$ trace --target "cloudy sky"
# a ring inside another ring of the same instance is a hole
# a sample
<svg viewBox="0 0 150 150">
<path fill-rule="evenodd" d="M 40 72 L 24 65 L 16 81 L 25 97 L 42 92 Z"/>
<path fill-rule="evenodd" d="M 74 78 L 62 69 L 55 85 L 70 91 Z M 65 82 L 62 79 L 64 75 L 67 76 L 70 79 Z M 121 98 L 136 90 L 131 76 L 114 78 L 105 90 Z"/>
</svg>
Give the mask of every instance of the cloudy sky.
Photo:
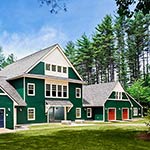
<svg viewBox="0 0 150 150">
<path fill-rule="evenodd" d="M 6 0 L 1 2 L 0 7 L 0 45 L 2 48 L 5 55 L 12 53 L 17 57 L 17 59 L 32 53 L 36 51 L 49 46 L 53 44 L 58 43 L 63 47 L 65 47 L 66 43 L 71 40 L 74 41 L 79 38 L 80 38 L 83 33 L 86 33 L 89 37 L 93 33 L 96 25 L 101 22 L 101 21 L 106 14 L 111 14 L 113 15 L 116 9 L 115 0 L 65 0 L 67 5 L 68 11 L 66 12 L 60 12 L 56 15 L 49 12 L 49 8 L 46 6 L 40 7 L 38 0 Z"/>
</svg>

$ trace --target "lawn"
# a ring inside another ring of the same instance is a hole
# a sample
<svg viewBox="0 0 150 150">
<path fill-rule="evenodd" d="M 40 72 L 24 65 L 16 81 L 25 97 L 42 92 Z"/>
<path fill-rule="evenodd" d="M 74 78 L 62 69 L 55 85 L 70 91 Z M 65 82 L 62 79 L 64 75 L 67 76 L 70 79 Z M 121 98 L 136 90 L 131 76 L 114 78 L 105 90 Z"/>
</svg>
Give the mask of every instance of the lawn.
<svg viewBox="0 0 150 150">
<path fill-rule="evenodd" d="M 0 150 L 21 150 L 19 149 L 28 150 L 82 150 L 149 150 L 150 148 L 150 141 L 145 141 L 137 139 L 136 136 L 140 133 L 145 131 L 147 127 L 140 127 L 142 126 L 137 127 L 133 126 L 117 126 L 112 123 L 108 125 L 104 124 L 96 124 L 92 126 L 89 126 L 75 127 L 58 125 L 52 124 L 44 126 L 34 126 L 29 129 L 31 130 L 24 131 L 20 131 L 15 133 L 3 134 L 0 135 Z"/>
</svg>

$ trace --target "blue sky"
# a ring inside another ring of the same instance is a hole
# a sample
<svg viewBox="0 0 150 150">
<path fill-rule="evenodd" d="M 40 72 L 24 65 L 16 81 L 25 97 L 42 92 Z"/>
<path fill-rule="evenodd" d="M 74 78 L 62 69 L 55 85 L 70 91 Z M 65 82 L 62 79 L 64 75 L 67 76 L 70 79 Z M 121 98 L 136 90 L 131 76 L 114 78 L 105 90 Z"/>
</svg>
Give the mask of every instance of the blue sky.
<svg viewBox="0 0 150 150">
<path fill-rule="evenodd" d="M 49 12 L 49 8 L 46 6 L 40 7 L 38 1 L 39 0 L 6 0 L 2 2 L 1 1 L 0 10 L 0 45 L 3 49 L 5 55 L 12 53 L 19 59 L 20 58 L 38 50 L 49 46 L 55 43 L 59 43 L 63 48 L 69 40 L 74 41 L 81 37 L 82 34 L 85 33 L 89 36 L 94 32 L 96 25 L 100 23 L 106 14 L 114 14 L 116 9 L 115 0 L 66 0 L 67 4 L 68 12 L 60 12 L 56 15 Z"/>
</svg>

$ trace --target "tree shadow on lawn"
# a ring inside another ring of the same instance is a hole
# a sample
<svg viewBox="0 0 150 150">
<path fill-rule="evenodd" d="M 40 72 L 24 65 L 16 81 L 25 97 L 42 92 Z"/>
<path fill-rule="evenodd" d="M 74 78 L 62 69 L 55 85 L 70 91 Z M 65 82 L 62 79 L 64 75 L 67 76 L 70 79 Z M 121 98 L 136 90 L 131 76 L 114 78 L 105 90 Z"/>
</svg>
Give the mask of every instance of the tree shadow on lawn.
<svg viewBox="0 0 150 150">
<path fill-rule="evenodd" d="M 144 149 L 145 150 L 149 150 L 150 144 L 149 142 L 143 141 L 136 138 L 136 135 L 140 132 L 134 131 L 127 131 L 119 129 L 111 130 L 84 130 L 86 129 L 78 130 L 74 130 L 68 129 L 70 130 L 62 129 L 64 130 L 60 130 L 53 132 L 49 130 L 44 130 L 44 134 L 39 132 L 39 135 L 37 130 L 35 133 L 33 130 L 30 134 L 30 132 L 5 134 L 1 135 L 0 136 L 0 149 L 3 150 L 21 150 L 19 149 L 28 150 L 59 150 L 111 150 L 140 150 Z"/>
</svg>

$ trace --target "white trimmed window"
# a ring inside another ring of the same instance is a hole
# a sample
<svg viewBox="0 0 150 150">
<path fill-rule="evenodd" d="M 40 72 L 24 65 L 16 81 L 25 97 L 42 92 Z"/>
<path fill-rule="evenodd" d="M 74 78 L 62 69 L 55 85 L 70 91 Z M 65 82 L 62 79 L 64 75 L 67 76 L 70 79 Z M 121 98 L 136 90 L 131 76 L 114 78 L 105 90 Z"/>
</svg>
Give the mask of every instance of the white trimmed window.
<svg viewBox="0 0 150 150">
<path fill-rule="evenodd" d="M 61 66 L 57 66 L 57 72 L 61 73 L 62 71 L 62 67 Z"/>
<path fill-rule="evenodd" d="M 46 70 L 50 71 L 50 64 L 46 64 Z"/>
<path fill-rule="evenodd" d="M 35 108 L 28 108 L 28 120 L 35 120 Z"/>
<path fill-rule="evenodd" d="M 35 94 L 35 84 L 33 83 L 28 83 L 27 86 L 27 94 L 30 96 L 34 96 Z"/>
<path fill-rule="evenodd" d="M 115 92 L 115 98 L 118 99 L 122 99 L 122 92 Z"/>
<path fill-rule="evenodd" d="M 56 65 L 52 65 L 52 71 L 56 72 Z"/>
<path fill-rule="evenodd" d="M 62 97 L 62 85 L 58 85 L 58 97 Z"/>
<path fill-rule="evenodd" d="M 56 85 L 52 85 L 52 97 L 56 97 Z"/>
<path fill-rule="evenodd" d="M 51 85 L 50 84 L 46 84 L 46 96 L 49 97 L 51 96 Z"/>
<path fill-rule="evenodd" d="M 138 116 L 138 108 L 134 107 L 133 110 L 133 116 Z"/>
<path fill-rule="evenodd" d="M 63 97 L 67 97 L 68 95 L 67 90 L 68 92 L 67 87 L 68 86 L 63 86 Z"/>
<path fill-rule="evenodd" d="M 76 108 L 76 118 L 81 118 L 81 108 Z"/>
<path fill-rule="evenodd" d="M 87 118 L 91 118 L 92 116 L 92 108 L 87 108 Z"/>
<path fill-rule="evenodd" d="M 67 67 L 63 67 L 63 73 L 67 73 Z"/>
<path fill-rule="evenodd" d="M 76 98 L 81 98 L 81 88 L 76 88 Z"/>
</svg>

